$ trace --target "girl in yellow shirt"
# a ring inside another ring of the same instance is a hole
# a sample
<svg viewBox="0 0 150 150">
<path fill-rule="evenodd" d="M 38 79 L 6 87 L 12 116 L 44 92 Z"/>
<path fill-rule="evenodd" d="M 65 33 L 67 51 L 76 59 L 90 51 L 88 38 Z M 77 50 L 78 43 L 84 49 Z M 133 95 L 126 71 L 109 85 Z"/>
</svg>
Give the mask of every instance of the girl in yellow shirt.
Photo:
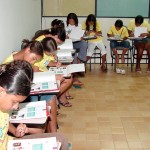
<svg viewBox="0 0 150 150">
<path fill-rule="evenodd" d="M 88 15 L 86 20 L 87 21 L 83 22 L 82 27 L 82 29 L 86 31 L 86 35 L 96 35 L 97 38 L 96 39 L 88 40 L 87 58 L 87 62 L 90 59 L 94 52 L 94 50 L 97 46 L 100 50 L 102 55 L 102 64 L 101 69 L 104 73 L 105 71 L 106 73 L 107 69 L 105 65 L 106 61 L 106 50 L 104 44 L 102 40 L 102 33 L 100 24 L 96 19 L 95 15 L 91 14 L 89 15 Z"/>
<path fill-rule="evenodd" d="M 0 150 L 6 150 L 8 141 L 13 139 L 13 137 L 8 136 L 7 131 L 8 133 L 9 123 L 9 111 L 13 109 L 17 109 L 19 103 L 24 101 L 30 93 L 31 88 L 31 84 L 33 76 L 33 72 L 32 67 L 29 63 L 25 61 L 18 60 L 12 62 L 5 65 L 0 65 Z M 42 133 L 44 134 L 37 134 L 29 136 L 24 137 L 27 138 L 41 138 L 55 136 L 62 144 L 62 150 L 68 150 L 68 145 L 66 140 L 63 136 L 59 134 L 54 133 L 56 134 Z M 14 128 L 13 132 L 16 134 L 22 135 L 23 136 L 24 134 L 29 132 L 29 127 L 28 129 L 25 125 L 18 128 Z"/>
</svg>

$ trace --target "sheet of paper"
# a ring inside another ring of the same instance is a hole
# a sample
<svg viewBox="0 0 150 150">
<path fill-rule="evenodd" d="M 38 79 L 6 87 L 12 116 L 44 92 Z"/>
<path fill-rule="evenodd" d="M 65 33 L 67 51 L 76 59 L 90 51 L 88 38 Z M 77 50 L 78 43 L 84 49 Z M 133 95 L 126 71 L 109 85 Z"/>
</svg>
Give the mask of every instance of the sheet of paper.
<svg viewBox="0 0 150 150">
<path fill-rule="evenodd" d="M 29 139 L 15 140 L 11 140 L 9 141 L 7 146 L 7 150 L 59 150 L 57 141 L 56 142 L 56 137 L 51 137 L 49 138 L 45 138 L 33 139 Z"/>
<path fill-rule="evenodd" d="M 72 62 L 73 60 L 72 54 L 70 50 L 66 51 L 63 51 L 59 50 L 58 54 L 57 52 L 58 60 L 58 61 L 63 62 Z"/>
<path fill-rule="evenodd" d="M 84 72 L 85 70 L 85 66 L 82 62 L 81 64 L 72 64 L 67 66 L 67 72 L 68 74 L 78 72 Z"/>
<path fill-rule="evenodd" d="M 62 52 L 71 52 L 71 54 L 75 53 L 76 50 L 74 49 L 59 49 L 61 50 L 57 50 L 56 53 L 56 54 Z"/>
<path fill-rule="evenodd" d="M 22 122 L 26 122 L 27 119 L 29 122 L 29 123 L 33 122 L 34 124 L 34 119 L 47 118 L 47 110 L 46 101 L 38 101 L 36 102 L 20 103 L 19 106 L 18 110 L 14 110 L 10 111 L 10 122 L 15 123 L 15 122 L 19 122 L 20 120 L 20 124 Z"/>
<path fill-rule="evenodd" d="M 72 55 L 71 51 L 67 50 L 69 51 L 64 50 L 66 51 L 61 51 L 60 49 L 58 53 L 57 51 L 57 55 L 58 57 L 67 56 L 72 56 Z"/>
<path fill-rule="evenodd" d="M 72 29 L 69 35 L 68 35 L 70 39 L 72 39 L 73 42 L 78 41 L 80 41 L 81 37 L 83 37 L 83 36 L 85 32 L 86 31 L 81 29 L 83 28 L 79 27 L 76 27 Z"/>
<path fill-rule="evenodd" d="M 134 34 L 135 37 L 139 37 L 141 33 L 147 33 L 147 27 L 135 27 Z"/>
<path fill-rule="evenodd" d="M 65 42 L 60 45 L 58 45 L 58 48 L 61 49 L 73 49 L 73 46 L 72 39 L 66 39 Z"/>
</svg>

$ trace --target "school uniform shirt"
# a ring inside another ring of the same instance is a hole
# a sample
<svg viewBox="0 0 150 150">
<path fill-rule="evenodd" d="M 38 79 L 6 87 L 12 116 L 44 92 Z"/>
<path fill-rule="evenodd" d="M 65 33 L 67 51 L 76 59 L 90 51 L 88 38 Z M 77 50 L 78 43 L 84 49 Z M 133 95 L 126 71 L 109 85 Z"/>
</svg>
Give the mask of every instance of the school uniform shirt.
<svg viewBox="0 0 150 150">
<path fill-rule="evenodd" d="M 97 38 L 95 39 L 89 40 L 89 42 L 97 42 L 102 41 L 102 37 L 101 36 L 97 36 Z M 101 26 L 99 21 L 96 21 L 96 29 L 97 33 L 99 31 L 101 31 Z M 82 25 L 82 29 L 85 30 L 86 30 L 86 22 L 84 21 Z M 94 31 L 93 33 L 90 33 L 90 35 L 95 35 Z"/>
<path fill-rule="evenodd" d="M 123 28 L 122 26 L 120 30 L 116 30 L 115 25 L 112 25 L 109 30 L 108 33 L 109 34 L 117 35 L 122 38 L 128 37 L 129 36 L 127 28 L 123 26 Z"/>
<path fill-rule="evenodd" d="M 8 133 L 9 123 L 9 114 L 7 113 L 3 113 L 5 112 L 0 111 L 0 150 L 6 150 L 7 148 L 7 144 L 9 140 L 13 140 L 13 137 L 9 136 L 8 137 L 7 131 Z"/>
<path fill-rule="evenodd" d="M 35 39 L 35 41 L 39 41 L 39 42 L 43 40 L 45 37 L 45 35 L 43 35 L 39 36 L 39 37 Z"/>
<path fill-rule="evenodd" d="M 136 27 L 135 23 L 135 19 L 131 20 L 130 20 L 128 27 L 128 30 L 133 31 L 134 31 L 135 27 Z M 147 31 L 150 32 L 150 23 L 149 25 L 148 21 L 144 20 L 143 23 L 138 27 L 147 27 Z"/>
<path fill-rule="evenodd" d="M 13 52 L 11 55 L 6 58 L 3 62 L 3 64 L 6 64 L 11 62 L 15 60 L 14 59 L 13 55 L 17 53 L 18 52 Z"/>
<path fill-rule="evenodd" d="M 40 67 L 39 68 L 39 70 L 45 72 L 43 71 L 48 71 L 47 67 L 48 65 L 51 61 L 55 61 L 55 59 L 53 55 L 49 56 L 44 53 L 43 59 L 40 61 L 35 63 L 34 66 Z"/>
</svg>

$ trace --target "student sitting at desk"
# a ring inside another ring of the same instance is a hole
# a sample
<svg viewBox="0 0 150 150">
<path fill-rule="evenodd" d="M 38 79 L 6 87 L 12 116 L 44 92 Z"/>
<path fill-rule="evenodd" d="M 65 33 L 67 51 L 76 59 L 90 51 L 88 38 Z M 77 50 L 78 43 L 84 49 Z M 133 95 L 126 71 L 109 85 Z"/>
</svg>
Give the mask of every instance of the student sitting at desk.
<svg viewBox="0 0 150 150">
<path fill-rule="evenodd" d="M 130 20 L 128 27 L 129 35 L 130 37 L 134 37 L 134 33 L 135 27 L 146 27 L 147 29 L 147 33 L 143 33 L 139 35 L 141 36 L 138 37 L 143 37 L 143 39 L 139 40 L 134 40 L 134 44 L 137 50 L 137 55 L 136 68 L 136 72 L 141 72 L 140 64 L 141 58 L 142 60 L 143 51 L 146 50 L 147 50 L 148 58 L 148 66 L 147 71 L 150 72 L 150 26 L 148 22 L 149 21 L 144 20 L 143 16 L 139 15 L 134 18 L 136 19 Z M 147 38 L 144 38 L 145 37 Z"/>
<path fill-rule="evenodd" d="M 128 37 L 129 36 L 127 28 L 123 26 L 123 24 L 122 20 L 116 20 L 115 24 L 111 26 L 107 34 L 108 37 L 112 37 L 115 39 L 113 40 L 110 39 L 110 45 L 111 49 L 115 55 L 115 63 L 118 64 L 119 62 L 119 57 L 118 53 L 116 49 L 116 47 L 122 47 L 124 48 L 122 52 L 121 59 L 121 63 L 125 63 L 125 59 L 124 56 L 128 49 L 129 49 L 130 45 L 129 41 L 126 40 Z M 118 68 L 117 66 L 116 71 L 118 73 L 125 74 L 125 70 L 122 68 Z"/>
<path fill-rule="evenodd" d="M 13 109 L 17 109 L 19 103 L 24 101 L 30 93 L 31 88 L 31 84 L 33 76 L 33 72 L 32 67 L 29 63 L 25 61 L 18 60 L 12 62 L 5 65 L 0 65 L 0 126 L 1 130 L 0 141 L 0 149 L 2 150 L 6 150 L 9 140 L 13 140 L 17 139 L 7 134 L 9 127 L 9 111 Z M 31 139 L 38 138 L 55 137 L 61 142 L 62 146 L 61 145 L 61 150 L 68 150 L 68 144 L 64 136 L 58 133 L 50 134 L 51 133 L 34 134 L 36 135 L 23 136 L 27 133 L 31 133 L 31 129 L 26 126 L 27 125 L 21 124 L 23 125 L 16 127 L 18 128 L 11 128 L 11 132 L 17 137 L 21 137 Z"/>
<path fill-rule="evenodd" d="M 106 59 L 106 50 L 104 45 L 102 41 L 102 35 L 101 35 L 102 33 L 100 24 L 96 19 L 96 17 L 92 14 L 88 15 L 88 16 L 85 22 L 83 22 L 82 27 L 83 30 L 86 30 L 86 35 L 96 35 L 97 37 L 96 39 L 88 40 L 88 44 L 87 55 L 88 58 L 87 61 L 89 60 L 94 52 L 95 47 L 98 47 L 100 49 L 102 56 L 102 63 L 101 70 L 104 72 L 108 71 L 107 70 L 105 65 Z"/>
<path fill-rule="evenodd" d="M 76 61 L 76 63 L 82 63 L 80 62 L 84 63 L 86 62 L 87 50 L 87 42 L 83 40 L 83 35 L 80 37 L 75 37 L 78 38 L 74 41 L 73 42 L 73 48 L 79 50 L 77 58 L 74 59 L 78 59 Z M 77 33 L 79 31 L 77 30 L 78 28 L 80 32 L 82 29 L 81 25 L 78 22 L 78 18 L 76 14 L 74 13 L 69 13 L 67 17 L 66 25 L 67 23 L 66 29 L 66 33 L 68 38 L 71 38 L 71 36 L 70 36 L 74 29 Z"/>
<path fill-rule="evenodd" d="M 55 49 L 52 50 L 52 47 L 48 47 L 51 45 L 46 44 L 46 41 L 44 40 L 46 37 L 50 37 L 54 39 L 58 45 L 59 44 L 60 44 L 65 41 L 66 33 L 63 31 L 66 31 L 62 28 L 52 28 L 51 30 L 53 34 L 50 34 L 51 32 L 48 34 L 42 35 L 38 37 L 35 39 L 35 37 L 32 39 L 38 40 L 42 40 L 43 45 L 44 44 L 45 48 L 44 50 L 49 52 L 45 52 L 47 53 L 45 54 L 50 53 L 50 51 L 52 51 L 57 50 Z M 71 107 L 72 105 L 66 98 L 66 94 L 68 90 L 71 87 L 72 83 L 72 78 L 68 79 L 65 79 L 61 77 L 62 78 L 58 78 L 58 77 L 57 75 L 57 79 L 62 80 L 60 86 L 60 92 L 57 96 L 60 104 L 65 107 Z M 52 58 L 51 56 L 51 61 L 49 60 L 45 61 L 47 62 L 43 64 L 45 57 L 41 62 L 37 63 L 38 65 L 35 64 L 35 66 L 37 66 L 36 70 L 34 69 L 36 71 L 41 70 L 39 71 L 43 71 L 44 70 L 40 67 L 55 66 L 59 64 L 53 61 L 55 60 L 53 56 L 51 54 Z M 57 48 L 57 44 L 56 47 L 54 48 Z M 48 40 L 47 41 L 48 43 Z M 60 64 L 59 65 L 60 67 Z"/>
</svg>

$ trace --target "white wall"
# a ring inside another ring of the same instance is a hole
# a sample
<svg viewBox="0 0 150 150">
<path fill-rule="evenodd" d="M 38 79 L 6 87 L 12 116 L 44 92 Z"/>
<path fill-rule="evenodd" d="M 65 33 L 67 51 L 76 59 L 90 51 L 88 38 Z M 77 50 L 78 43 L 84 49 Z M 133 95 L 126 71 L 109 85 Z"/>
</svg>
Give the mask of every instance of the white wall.
<svg viewBox="0 0 150 150">
<path fill-rule="evenodd" d="M 20 50 L 20 47 L 22 39 L 26 38 L 31 39 L 31 38 L 37 30 L 41 29 L 41 0 L 0 0 L 0 64 L 3 60 L 3 59 L 7 57 L 12 51 L 16 51 Z"/>
<path fill-rule="evenodd" d="M 107 52 L 107 62 L 109 63 L 111 62 L 110 49 L 109 45 L 109 41 L 107 41 L 107 33 L 111 25 L 114 24 L 117 19 L 122 19 L 125 26 L 126 24 L 126 27 L 131 19 L 132 18 L 130 18 L 97 18 L 97 20 L 99 20 L 101 24 L 102 28 L 103 37 L 103 41 L 106 46 Z M 51 17 L 43 17 L 42 20 L 42 29 L 50 28 L 51 22 L 52 20 L 56 19 L 56 16 L 55 18 Z M 80 25 L 81 23 L 82 25 L 82 22 L 87 18 L 85 17 L 78 17 Z M 66 22 L 66 17 L 57 17 L 57 19 L 63 20 L 65 24 Z"/>
</svg>

